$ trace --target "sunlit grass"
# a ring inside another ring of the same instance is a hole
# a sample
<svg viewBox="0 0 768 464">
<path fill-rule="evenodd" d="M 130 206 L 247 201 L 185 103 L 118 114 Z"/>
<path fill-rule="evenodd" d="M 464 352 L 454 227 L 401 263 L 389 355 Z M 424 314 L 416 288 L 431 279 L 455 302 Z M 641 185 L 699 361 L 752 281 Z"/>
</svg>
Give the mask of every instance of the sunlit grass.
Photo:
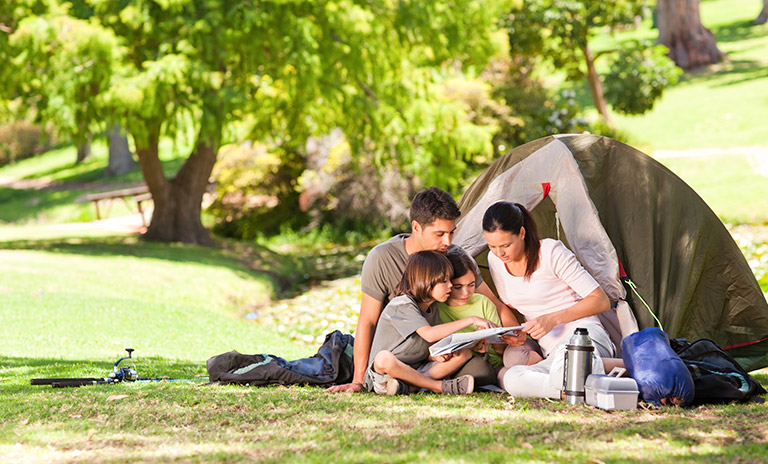
<svg viewBox="0 0 768 464">
<path fill-rule="evenodd" d="M 760 0 L 708 0 L 700 3 L 702 21 L 716 36 L 719 49 L 728 55 L 727 61 L 707 68 L 686 73 L 677 85 L 669 88 L 651 111 L 639 116 L 626 116 L 611 111 L 611 116 L 619 130 L 629 135 L 631 145 L 649 149 L 683 149 L 701 147 L 768 146 L 768 141 L 762 122 L 768 119 L 768 27 L 752 23 L 763 5 Z M 596 51 L 611 49 L 621 42 L 638 39 L 656 40 L 659 31 L 651 29 L 652 23 L 649 17 L 642 24 L 641 29 L 611 34 L 607 33 L 597 38 L 592 45 Z M 578 86 L 581 102 L 588 106 L 593 106 L 585 83 Z M 598 62 L 602 70 L 606 70 L 603 64 Z"/>
</svg>

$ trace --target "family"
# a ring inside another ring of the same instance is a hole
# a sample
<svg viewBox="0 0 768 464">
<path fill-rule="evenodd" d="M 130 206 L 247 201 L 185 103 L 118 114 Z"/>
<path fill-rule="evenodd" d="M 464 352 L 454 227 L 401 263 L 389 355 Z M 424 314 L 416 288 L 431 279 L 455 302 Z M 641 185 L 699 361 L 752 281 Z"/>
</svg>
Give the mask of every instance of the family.
<svg viewBox="0 0 768 464">
<path fill-rule="evenodd" d="M 432 186 L 413 197 L 410 213 L 412 233 L 398 235 L 373 248 L 365 260 L 362 271 L 362 299 L 354 346 L 354 374 L 352 383 L 330 387 L 329 392 L 366 390 L 388 395 L 405 394 L 423 389 L 446 394 L 466 394 L 474 391 L 475 386 L 498 385 L 513 396 L 561 399 L 563 387 L 565 345 L 577 326 L 587 328 L 595 349 L 592 373 L 603 373 L 623 364 L 621 358 L 615 358 L 615 347 L 596 315 L 610 309 L 609 298 L 571 252 L 559 240 L 539 239 L 534 221 L 525 207 L 517 203 L 499 202 L 489 207 L 484 214 L 482 227 L 489 250 L 489 267 L 498 298 L 483 280 L 476 263 L 463 249 L 451 242 L 461 213 L 451 195 Z M 503 326 L 521 326 L 522 330 L 500 337 L 504 343 L 489 346 L 483 343 L 445 355 L 430 357 L 429 346 L 452 333 Z M 521 325 L 512 309 L 525 316 Z"/>
</svg>

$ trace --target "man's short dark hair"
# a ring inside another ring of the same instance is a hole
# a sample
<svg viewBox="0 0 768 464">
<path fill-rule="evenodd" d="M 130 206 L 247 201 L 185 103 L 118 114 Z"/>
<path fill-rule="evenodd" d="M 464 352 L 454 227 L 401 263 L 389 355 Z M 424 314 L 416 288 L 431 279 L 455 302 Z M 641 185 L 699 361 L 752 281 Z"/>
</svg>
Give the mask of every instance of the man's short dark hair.
<svg viewBox="0 0 768 464">
<path fill-rule="evenodd" d="M 431 187 L 418 193 L 413 199 L 410 210 L 410 220 L 415 221 L 424 226 L 430 225 L 438 219 L 449 220 L 456 220 L 461 214 L 461 213 L 454 199 L 446 192 L 436 187 Z"/>
</svg>

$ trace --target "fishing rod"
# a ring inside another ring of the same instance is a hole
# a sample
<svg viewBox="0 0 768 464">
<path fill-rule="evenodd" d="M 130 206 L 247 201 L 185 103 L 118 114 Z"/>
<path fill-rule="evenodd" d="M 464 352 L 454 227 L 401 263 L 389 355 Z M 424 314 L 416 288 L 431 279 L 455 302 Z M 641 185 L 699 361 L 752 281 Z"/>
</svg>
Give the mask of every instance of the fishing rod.
<svg viewBox="0 0 768 464">
<path fill-rule="evenodd" d="M 35 378 L 31 379 L 31 385 L 50 385 L 54 388 L 76 387 L 89 385 L 110 384 L 125 382 L 150 382 L 173 381 L 209 381 L 209 377 L 193 378 L 167 378 L 161 377 L 155 378 L 143 377 L 139 377 L 134 361 L 132 357 L 133 348 L 124 348 L 128 355 L 120 358 L 114 364 L 113 371 L 109 373 L 107 377 L 99 378 L 86 377 L 80 378 Z M 126 361 L 126 365 L 120 366 L 121 361 Z"/>
</svg>

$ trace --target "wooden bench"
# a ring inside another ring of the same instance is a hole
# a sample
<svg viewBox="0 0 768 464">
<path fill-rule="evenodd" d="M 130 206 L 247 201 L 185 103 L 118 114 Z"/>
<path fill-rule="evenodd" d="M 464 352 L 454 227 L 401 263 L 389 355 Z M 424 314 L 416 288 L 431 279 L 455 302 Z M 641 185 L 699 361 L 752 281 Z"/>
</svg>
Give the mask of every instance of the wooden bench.
<svg viewBox="0 0 768 464">
<path fill-rule="evenodd" d="M 122 199 L 131 210 L 130 202 L 135 202 L 138 210 L 142 218 L 142 224 L 146 227 L 146 222 L 142 205 L 142 202 L 153 199 L 147 185 L 142 186 L 95 193 L 85 195 L 84 201 L 90 201 L 94 203 L 96 210 L 97 219 L 101 219 L 101 211 L 99 207 L 99 202 L 104 201 L 110 202 L 116 199 Z"/>
</svg>

